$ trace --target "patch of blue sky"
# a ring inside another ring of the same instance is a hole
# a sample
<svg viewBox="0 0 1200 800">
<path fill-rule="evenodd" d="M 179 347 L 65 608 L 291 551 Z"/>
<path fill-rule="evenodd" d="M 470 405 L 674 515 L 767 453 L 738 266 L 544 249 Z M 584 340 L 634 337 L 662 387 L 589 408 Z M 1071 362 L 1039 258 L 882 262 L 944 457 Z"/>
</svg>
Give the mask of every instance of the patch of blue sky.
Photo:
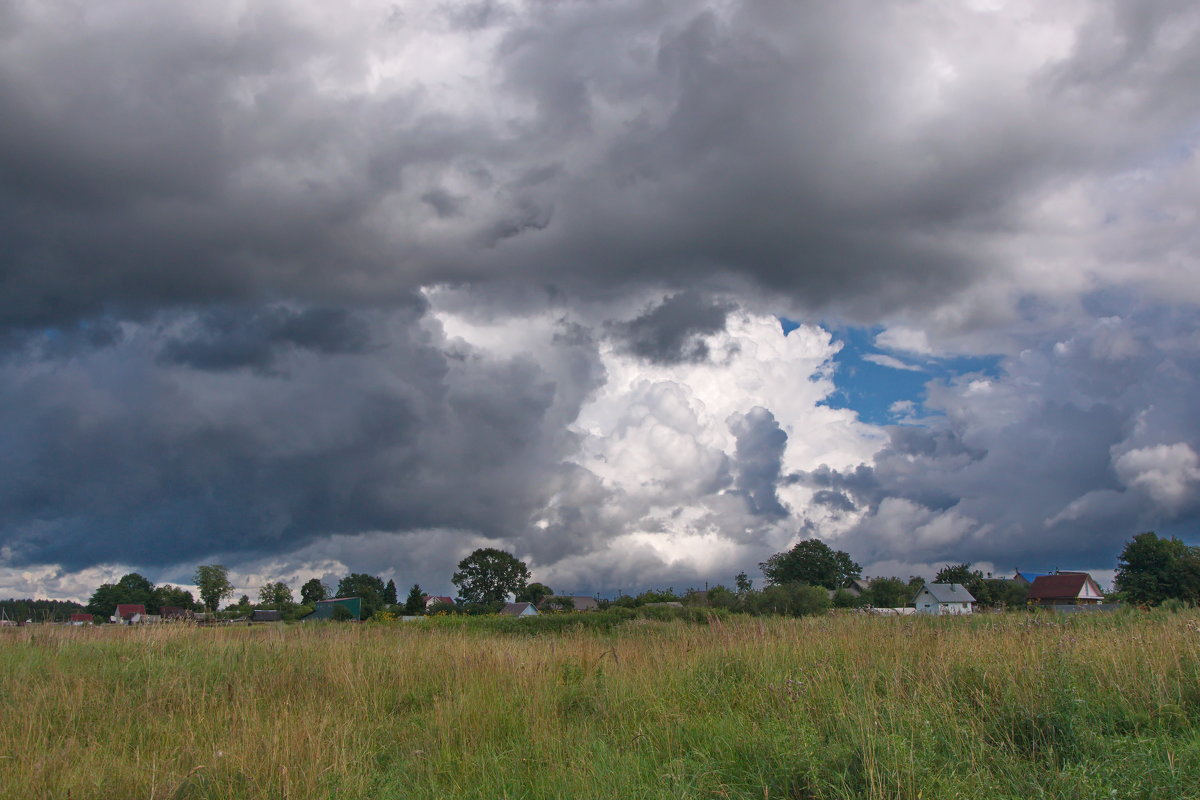
<svg viewBox="0 0 1200 800">
<path fill-rule="evenodd" d="M 928 384 L 933 380 L 949 381 L 965 374 L 979 374 L 990 377 L 998 377 L 1000 356 L 977 356 L 929 357 L 889 351 L 875 346 L 875 340 L 883 327 L 826 326 L 842 346 L 834 358 L 835 365 L 834 378 L 836 390 L 822 403 L 830 407 L 852 409 L 863 422 L 880 425 L 914 422 L 933 413 L 924 406 Z M 785 318 L 779 318 L 785 335 L 799 327 L 799 323 Z"/>
</svg>

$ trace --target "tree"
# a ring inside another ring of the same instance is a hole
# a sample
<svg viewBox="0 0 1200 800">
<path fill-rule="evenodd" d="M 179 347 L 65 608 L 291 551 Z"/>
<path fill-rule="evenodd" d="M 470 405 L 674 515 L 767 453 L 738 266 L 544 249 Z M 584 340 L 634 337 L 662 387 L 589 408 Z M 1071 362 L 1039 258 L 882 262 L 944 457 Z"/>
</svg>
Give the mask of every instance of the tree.
<svg viewBox="0 0 1200 800">
<path fill-rule="evenodd" d="M 575 610 L 575 601 L 569 596 L 555 596 L 551 595 L 544 598 L 539 609 L 544 612 L 567 612 Z"/>
<path fill-rule="evenodd" d="M 802 616 L 826 612 L 831 604 L 827 591 L 818 586 L 801 583 L 772 584 L 760 592 L 750 592 L 742 599 L 746 610 L 753 614 L 777 614 L 791 616 Z"/>
<path fill-rule="evenodd" d="M 92 595 L 86 608 L 88 612 L 106 619 L 114 615 L 118 604 L 137 604 L 144 605 L 148 613 L 157 613 L 159 604 L 154 585 L 146 578 L 138 573 L 127 573 L 114 584 L 102 584 Z"/>
<path fill-rule="evenodd" d="M 261 604 L 282 610 L 284 606 L 292 604 L 293 600 L 293 594 L 289 587 L 282 581 L 269 582 L 260 588 L 259 595 L 259 600 Z"/>
<path fill-rule="evenodd" d="M 722 585 L 718 584 L 707 591 L 707 598 L 708 602 L 711 607 L 732 610 L 736 607 L 738 600 L 738 595 Z"/>
<path fill-rule="evenodd" d="M 846 580 L 859 577 L 862 568 L 843 551 L 835 551 L 818 539 L 808 539 L 800 542 L 787 552 L 776 554 L 759 565 L 770 585 L 801 582 L 832 589 L 840 588 Z"/>
<path fill-rule="evenodd" d="M 1172 598 L 1193 603 L 1200 601 L 1200 548 L 1190 547 L 1177 538 L 1161 538 L 1151 531 L 1136 535 L 1125 546 L 1120 554 L 1115 581 L 1118 589 L 1126 600 L 1133 603 L 1155 605 Z"/>
<path fill-rule="evenodd" d="M 301 602 L 306 605 L 314 606 L 319 602 L 328 598 L 329 590 L 318 578 L 312 578 L 303 584 L 301 588 Z"/>
<path fill-rule="evenodd" d="M 744 594 L 753 590 L 753 582 L 744 571 L 739 573 L 735 577 L 735 584 L 738 594 Z"/>
<path fill-rule="evenodd" d="M 394 580 L 389 579 L 385 587 L 383 598 L 383 603 L 389 606 L 393 606 L 398 603 L 397 590 Z"/>
<path fill-rule="evenodd" d="M 122 602 L 122 595 L 116 584 L 106 583 L 99 586 L 92 594 L 85 608 L 86 612 L 107 620 L 114 615 L 118 604 Z"/>
<path fill-rule="evenodd" d="M 905 606 L 913 599 L 914 592 L 910 591 L 906 582 L 896 577 L 886 577 L 873 579 L 866 594 L 869 603 L 876 608 L 893 608 Z"/>
<path fill-rule="evenodd" d="M 204 606 L 211 612 L 215 612 L 223 600 L 233 594 L 234 588 L 228 578 L 228 569 L 222 565 L 202 565 L 197 568 L 194 578 L 194 582 L 197 586 Z"/>
<path fill-rule="evenodd" d="M 933 583 L 959 584 L 965 587 L 970 591 L 970 585 L 977 580 L 982 580 L 982 573 L 978 571 L 971 571 L 971 562 L 966 562 L 953 565 L 947 564 L 936 574 Z"/>
<path fill-rule="evenodd" d="M 525 564 L 506 552 L 492 548 L 479 548 L 459 562 L 457 571 L 452 575 L 452 583 L 457 587 L 462 598 L 469 603 L 481 603 L 503 601 L 525 588 L 531 574 Z"/>
<path fill-rule="evenodd" d="M 541 583 L 535 582 L 527 585 L 515 595 L 516 602 L 528 602 L 537 605 L 546 597 L 553 595 L 553 590 L 548 586 Z"/>
<path fill-rule="evenodd" d="M 191 611 L 197 610 L 197 605 L 191 592 L 179 587 L 168 584 L 158 586 L 154 590 L 155 603 L 160 610 L 165 607 L 176 607 Z"/>
<path fill-rule="evenodd" d="M 362 619 L 368 619 L 383 606 L 383 600 L 386 588 L 381 578 L 367 574 L 359 573 L 352 573 L 340 581 L 337 590 L 337 597 L 359 597 L 362 601 Z"/>
<path fill-rule="evenodd" d="M 404 606 L 406 615 L 418 615 L 425 611 L 425 604 L 424 593 L 419 584 L 414 584 L 411 588 L 406 599 Z"/>
</svg>

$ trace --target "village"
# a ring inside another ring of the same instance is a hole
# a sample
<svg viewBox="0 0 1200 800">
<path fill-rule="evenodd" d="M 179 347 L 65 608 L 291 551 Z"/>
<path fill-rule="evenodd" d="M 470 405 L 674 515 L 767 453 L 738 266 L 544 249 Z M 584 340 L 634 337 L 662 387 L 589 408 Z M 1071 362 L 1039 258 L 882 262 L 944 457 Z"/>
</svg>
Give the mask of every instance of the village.
<svg viewBox="0 0 1200 800">
<path fill-rule="evenodd" d="M 985 574 L 968 563 L 946 565 L 931 579 L 863 576 L 859 563 L 817 539 L 803 540 L 759 565 L 767 585 L 757 590 L 747 573 L 738 573 L 732 589 L 720 584 L 677 592 L 672 588 L 606 598 L 598 594 L 563 594 L 532 578 L 527 565 L 506 551 L 482 547 L 461 560 L 451 580 L 457 595 L 431 595 L 414 583 L 404 600 L 398 597 L 394 580 L 354 572 L 339 581 L 335 591 L 315 577 L 303 583 L 297 603 L 290 587 L 280 580 L 262 585 L 256 604 L 245 594 L 234 603 L 222 604 L 235 593 L 225 566 L 201 565 L 195 572 L 199 601 L 186 589 L 168 584 L 157 586 L 136 572 L 96 588 L 87 605 L 51 600 L 53 611 L 37 615 L 25 601 L 0 602 L 0 627 L 28 624 L 99 625 L 138 625 L 176 623 L 212 625 L 387 621 L 414 622 L 438 616 L 487 616 L 525 619 L 547 615 L 609 612 L 626 615 L 697 619 L 706 614 L 740 613 L 755 616 L 806 616 L 831 612 L 892 616 L 960 616 L 983 612 L 1044 611 L 1060 614 L 1111 612 L 1123 607 L 1195 605 L 1200 593 L 1200 552 L 1178 540 L 1147 532 L 1132 537 L 1120 554 L 1114 590 L 1106 592 L 1088 571 L 1057 569 L 1041 572 L 1017 569 L 1010 575 Z"/>
</svg>

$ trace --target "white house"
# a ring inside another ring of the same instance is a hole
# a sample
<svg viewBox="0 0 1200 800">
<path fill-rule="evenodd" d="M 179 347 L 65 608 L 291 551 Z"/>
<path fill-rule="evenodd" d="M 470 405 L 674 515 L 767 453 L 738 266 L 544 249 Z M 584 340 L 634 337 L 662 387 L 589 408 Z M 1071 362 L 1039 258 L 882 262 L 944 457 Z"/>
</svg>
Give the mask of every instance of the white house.
<svg viewBox="0 0 1200 800">
<path fill-rule="evenodd" d="M 924 585 L 914 598 L 912 602 L 918 614 L 947 615 L 972 614 L 975 598 L 960 584 L 946 584 L 930 583 Z"/>
</svg>

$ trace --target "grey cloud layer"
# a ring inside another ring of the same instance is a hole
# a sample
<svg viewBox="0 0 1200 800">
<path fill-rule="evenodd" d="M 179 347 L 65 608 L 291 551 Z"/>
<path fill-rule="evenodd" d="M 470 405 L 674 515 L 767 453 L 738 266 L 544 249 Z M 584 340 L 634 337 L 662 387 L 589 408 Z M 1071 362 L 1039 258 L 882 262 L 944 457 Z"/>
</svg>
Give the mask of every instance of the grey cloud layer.
<svg viewBox="0 0 1200 800">
<path fill-rule="evenodd" d="M 447 526 L 500 538 L 526 528 L 531 510 L 546 504 L 575 441 L 565 427 L 598 377 L 594 344 L 584 337 L 563 337 L 554 364 L 538 364 L 526 358 L 498 359 L 442 338 L 436 327 L 414 314 L 344 318 L 324 331 L 365 331 L 376 344 L 369 350 L 320 348 L 329 340 L 290 336 L 284 353 L 268 349 L 281 330 L 299 332 L 317 311 L 290 313 L 272 307 L 239 328 L 212 324 L 212 315 L 196 315 L 183 329 L 202 331 L 203 344 L 189 350 L 146 329 L 131 329 L 122 345 L 69 361 L 10 360 L 0 392 L 1 471 L 8 477 L 0 491 L 0 512 L 6 556 L 16 563 L 58 562 L 70 567 L 113 561 L 160 565 L 221 553 L 249 555 L 293 551 L 315 536 Z M 266 331 L 262 345 L 247 346 L 247 330 Z M 258 325 L 264 317 L 282 325 Z"/>
<path fill-rule="evenodd" d="M 1195 122 L 1190 83 L 1197 70 L 1197 13 L 1191 4 L 1101 4 L 1044 12 L 1031 29 L 1075 41 L 1042 54 L 1003 19 L 966 10 L 864 2 L 825 5 L 746 2 L 709 10 L 703 3 L 483 4 L 445 14 L 369 2 L 348 12 L 291 4 L 159 6 L 117 2 L 87 8 L 19 1 L 7 4 L 0 42 L 0 142 L 0 325 L 57 326 L 95 315 L 149 313 L 165 305 L 292 299 L 307 303 L 390 303 L 419 286 L 441 281 L 532 282 L 591 292 L 650 282 L 687 286 L 710 279 L 785 291 L 796 308 L 838 307 L 858 314 L 931 306 L 1008 269 L 989 249 L 1056 183 L 1129 168 L 1171 146 Z"/>
<path fill-rule="evenodd" d="M 0 474 L 0 563 L 177 563 L 221 553 L 247 559 L 345 546 L 371 531 L 367 561 L 393 536 L 436 527 L 439 547 L 413 547 L 414 558 L 443 566 L 452 547 L 484 537 L 514 542 L 545 565 L 593 553 L 625 531 L 669 526 L 642 508 L 621 508 L 620 492 L 573 462 L 581 435 L 569 427 L 605 379 L 600 350 L 607 344 L 656 366 L 700 365 L 737 306 L 938 327 L 1009 354 L 990 389 L 964 381 L 931 387 L 926 427 L 896 428 L 872 464 L 786 475 L 781 464 L 790 438 L 752 396 L 728 423 L 737 443 L 730 454 L 708 449 L 708 478 L 679 482 L 728 538 L 764 547 L 770 525 L 822 530 L 782 499 L 790 485 L 812 488 L 814 507 L 853 524 L 843 540 L 858 559 L 1102 559 L 1134 528 L 1196 521 L 1197 295 L 1195 142 L 1200 13 L 1192 2 L 1029 4 L 994 13 L 943 4 L 852 2 L 359 4 L 349 10 L 316 3 L 72 4 L 15 0 L 0 5 Z M 445 336 L 420 289 L 442 285 L 441 307 L 478 322 L 562 313 L 552 346 L 500 355 Z M 661 556 L 634 549 L 588 565 L 597 582 L 669 574 Z M 1162 302 L 1130 300 L 1152 283 Z"/>
</svg>

